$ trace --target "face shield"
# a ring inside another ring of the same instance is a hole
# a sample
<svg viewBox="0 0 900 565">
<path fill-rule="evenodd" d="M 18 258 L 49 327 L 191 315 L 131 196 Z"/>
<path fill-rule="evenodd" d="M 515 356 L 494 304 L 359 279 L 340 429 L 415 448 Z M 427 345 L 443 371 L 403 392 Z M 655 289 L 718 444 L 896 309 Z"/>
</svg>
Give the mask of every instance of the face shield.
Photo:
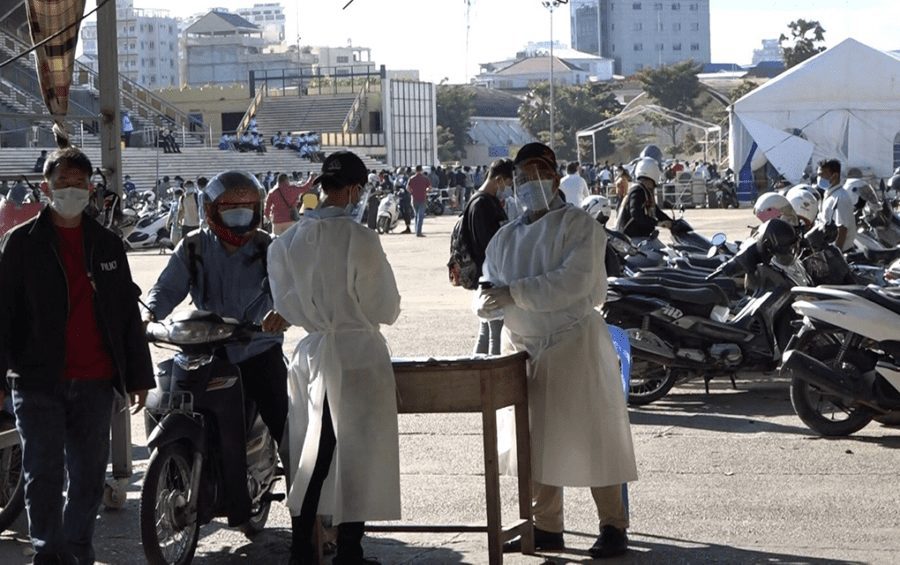
<svg viewBox="0 0 900 565">
<path fill-rule="evenodd" d="M 555 190 L 557 179 L 556 173 L 543 161 L 539 159 L 531 159 L 516 166 L 513 181 L 514 196 L 519 209 L 524 213 L 530 213 L 548 210 L 555 196 Z"/>
</svg>

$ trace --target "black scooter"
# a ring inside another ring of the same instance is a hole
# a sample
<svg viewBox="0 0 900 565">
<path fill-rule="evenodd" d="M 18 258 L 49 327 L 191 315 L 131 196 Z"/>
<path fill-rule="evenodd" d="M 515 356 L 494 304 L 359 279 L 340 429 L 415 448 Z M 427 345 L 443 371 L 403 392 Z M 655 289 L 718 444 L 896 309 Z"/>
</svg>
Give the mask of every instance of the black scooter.
<svg viewBox="0 0 900 565">
<path fill-rule="evenodd" d="M 162 322 L 148 325 L 148 339 L 154 343 L 175 346 L 181 350 L 172 359 L 162 363 L 156 377 L 157 387 L 147 397 L 148 446 L 151 454 L 141 491 L 140 515 L 141 541 L 147 561 L 153 565 L 190 564 L 197 546 L 200 527 L 218 516 L 227 517 L 231 526 L 237 526 L 249 537 L 264 529 L 272 501 L 284 499 L 284 495 L 272 492 L 279 478 L 276 445 L 252 402 L 244 398 L 239 368 L 226 360 L 219 352 L 228 344 L 245 342 L 261 328 L 202 311 L 187 311 Z"/>
<path fill-rule="evenodd" d="M 677 381 L 701 376 L 707 385 L 716 376 L 729 375 L 734 383 L 734 373 L 739 370 L 774 370 L 791 336 L 790 322 L 795 316 L 791 308 L 791 287 L 811 283 L 797 258 L 788 266 L 781 266 L 761 250 L 759 245 L 750 245 L 723 264 L 702 283 L 651 278 L 618 279 L 610 281 L 608 298 L 603 308 L 606 321 L 628 330 L 634 362 L 628 402 L 634 405 L 647 404 L 665 396 Z M 736 277 L 750 272 L 755 280 L 756 292 L 733 308 L 727 290 L 715 281 L 720 277 Z"/>
</svg>

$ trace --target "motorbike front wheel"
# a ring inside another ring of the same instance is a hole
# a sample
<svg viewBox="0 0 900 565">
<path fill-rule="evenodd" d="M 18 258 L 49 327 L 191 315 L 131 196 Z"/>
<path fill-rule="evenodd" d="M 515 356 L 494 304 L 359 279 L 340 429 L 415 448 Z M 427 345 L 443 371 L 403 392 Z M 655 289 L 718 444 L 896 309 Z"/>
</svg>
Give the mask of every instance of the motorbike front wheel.
<svg viewBox="0 0 900 565">
<path fill-rule="evenodd" d="M 791 402 L 796 413 L 803 423 L 818 434 L 828 437 L 847 436 L 859 431 L 871 422 L 873 415 L 870 410 L 862 406 L 850 404 L 843 399 L 829 394 L 798 378 L 792 378 L 790 390 Z M 798 341 L 796 349 L 816 358 L 832 368 L 851 375 L 861 375 L 874 366 L 874 362 L 864 351 L 849 349 L 838 367 L 837 360 L 843 337 L 843 331 L 833 330 L 829 332 L 813 332 L 805 335 Z"/>
<path fill-rule="evenodd" d="M 21 446 L 15 445 L 0 450 L 0 532 L 4 531 L 9 528 L 21 514 L 25 508 L 24 491 L 24 474 L 22 470 L 22 455 Z"/>
<path fill-rule="evenodd" d="M 429 202 L 427 211 L 432 214 L 436 216 L 440 216 L 444 214 L 445 210 L 445 207 L 442 201 L 433 201 Z"/>
<path fill-rule="evenodd" d="M 382 216 L 377 219 L 376 227 L 377 233 L 382 234 L 387 233 L 389 230 L 390 219 L 386 216 Z"/>
<path fill-rule="evenodd" d="M 184 445 L 174 443 L 163 446 L 151 455 L 141 491 L 140 514 L 141 541 L 147 561 L 152 565 L 183 565 L 191 562 L 198 542 L 199 527 L 195 517 L 191 521 L 187 515 L 192 469 L 192 458 L 189 451 Z"/>
<path fill-rule="evenodd" d="M 271 501 L 266 502 L 261 504 L 250 519 L 239 527 L 240 531 L 248 538 L 251 539 L 256 535 L 263 531 L 267 521 L 271 505 Z"/>
</svg>

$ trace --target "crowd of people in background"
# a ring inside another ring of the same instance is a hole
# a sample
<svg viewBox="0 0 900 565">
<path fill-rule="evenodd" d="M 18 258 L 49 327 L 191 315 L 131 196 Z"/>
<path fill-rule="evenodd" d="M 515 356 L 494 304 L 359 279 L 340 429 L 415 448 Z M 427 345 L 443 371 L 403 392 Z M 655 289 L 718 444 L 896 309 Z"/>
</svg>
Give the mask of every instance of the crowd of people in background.
<svg viewBox="0 0 900 565">
<path fill-rule="evenodd" d="M 324 158 L 321 148 L 319 134 L 313 131 L 285 132 L 279 131 L 268 139 L 268 146 L 280 150 L 293 150 L 302 158 L 306 158 L 313 162 L 321 162 Z M 255 115 L 250 118 L 246 129 L 240 135 L 223 132 L 219 140 L 218 147 L 222 151 L 232 150 L 242 152 L 266 153 L 267 149 L 267 141 L 263 133 L 259 131 L 258 124 Z"/>
</svg>

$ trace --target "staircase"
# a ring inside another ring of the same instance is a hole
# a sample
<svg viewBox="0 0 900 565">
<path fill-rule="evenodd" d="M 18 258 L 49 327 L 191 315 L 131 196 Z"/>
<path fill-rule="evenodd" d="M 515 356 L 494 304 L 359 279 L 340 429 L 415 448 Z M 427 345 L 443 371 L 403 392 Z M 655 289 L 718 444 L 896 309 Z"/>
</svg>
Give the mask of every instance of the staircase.
<svg viewBox="0 0 900 565">
<path fill-rule="evenodd" d="M 255 174 L 269 172 L 320 172 L 322 165 L 300 158 L 295 151 L 271 149 L 263 154 L 226 151 L 206 147 L 186 148 L 179 154 L 166 154 L 151 148 L 131 148 L 122 149 L 123 177 L 126 173 L 140 190 L 151 189 L 156 183 L 158 162 L 158 177 L 179 175 L 186 179 L 195 179 L 200 176 L 211 177 L 224 170 L 237 169 Z M 13 179 L 23 174 L 33 175 L 32 168 L 42 148 L 2 148 L 0 152 L 0 179 Z M 100 147 L 87 147 L 83 149 L 96 168 L 100 163 Z M 360 155 L 369 170 L 381 170 L 385 164 L 364 155 Z M 322 147 L 327 154 L 343 148 L 339 147 Z"/>
<path fill-rule="evenodd" d="M 183 126 L 188 133 L 184 145 L 198 147 L 207 145 L 204 131 L 191 133 L 192 120 L 187 114 L 157 95 L 125 77 L 119 76 L 120 107 L 124 111 L 129 110 L 136 133 L 146 127 L 167 127 L 179 133 Z M 76 61 L 72 81 L 72 93 L 70 97 L 70 113 L 85 116 L 95 116 L 99 114 L 99 75 L 90 68 Z M 0 76 L 38 103 L 41 113 L 46 113 L 32 57 L 26 57 L 1 70 Z M 22 39 L 4 22 L 0 22 L 0 60 L 4 60 L 30 48 L 30 43 Z M 78 134 L 80 127 L 77 120 L 68 124 L 70 134 Z M 48 128 L 53 124 L 49 119 L 38 123 Z M 86 145 L 99 144 L 99 140 L 89 142 L 85 139 Z"/>
<path fill-rule="evenodd" d="M 343 131 L 344 122 L 353 107 L 357 94 L 340 94 L 336 95 L 315 95 L 299 97 L 263 97 L 256 114 L 258 129 L 264 136 L 266 140 L 279 131 L 286 133 L 292 131 L 338 132 Z"/>
</svg>

